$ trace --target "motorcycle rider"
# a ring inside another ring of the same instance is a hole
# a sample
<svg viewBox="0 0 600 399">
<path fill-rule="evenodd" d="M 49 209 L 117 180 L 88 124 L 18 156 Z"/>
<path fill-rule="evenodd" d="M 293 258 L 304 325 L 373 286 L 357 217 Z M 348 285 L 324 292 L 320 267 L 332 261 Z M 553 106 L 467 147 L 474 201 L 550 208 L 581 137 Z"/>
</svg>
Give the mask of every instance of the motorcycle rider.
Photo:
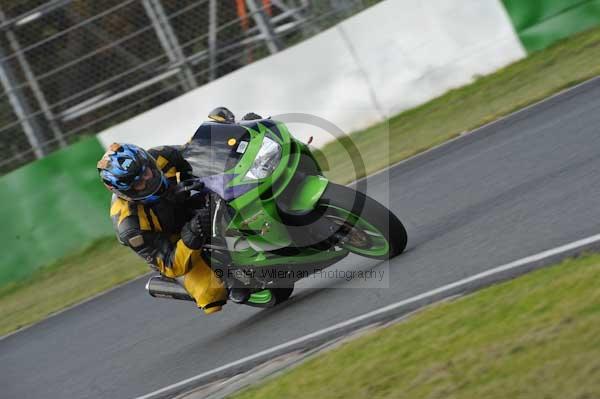
<svg viewBox="0 0 600 399">
<path fill-rule="evenodd" d="M 156 270 L 166 277 L 177 279 L 194 299 L 199 307 L 207 314 L 218 312 L 226 302 L 227 296 L 235 302 L 244 303 L 250 295 L 249 289 L 237 286 L 226 289 L 225 285 L 205 261 L 202 256 L 202 247 L 206 242 L 211 225 L 210 212 L 207 208 L 196 210 L 190 219 L 190 210 L 184 208 L 175 195 L 177 184 L 192 177 L 191 167 L 181 154 L 182 147 L 166 146 L 152 148 L 147 151 L 135 145 L 113 143 L 97 164 L 98 171 L 104 184 L 113 194 L 110 213 L 119 242 L 133 250 Z M 261 117 L 252 113 L 247 115 L 242 119 L 255 119 Z"/>
</svg>

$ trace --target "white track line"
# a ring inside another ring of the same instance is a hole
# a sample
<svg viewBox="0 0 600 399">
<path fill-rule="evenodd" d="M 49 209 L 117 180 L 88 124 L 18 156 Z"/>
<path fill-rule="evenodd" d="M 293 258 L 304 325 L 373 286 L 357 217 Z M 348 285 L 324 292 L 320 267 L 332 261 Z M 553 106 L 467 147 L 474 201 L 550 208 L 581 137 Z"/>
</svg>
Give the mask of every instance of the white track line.
<svg viewBox="0 0 600 399">
<path fill-rule="evenodd" d="M 295 339 L 211 370 L 137 398 L 135 399 L 149 399 L 183 387 L 189 384 L 217 374 L 228 369 L 234 368 L 263 357 L 280 352 L 284 350 L 326 335 L 331 332 L 349 327 L 371 319 L 376 320 L 378 316 L 384 315 L 404 306 L 416 303 L 422 300 L 434 297 L 441 294 L 450 293 L 455 289 L 486 278 L 558 255 L 600 242 L 600 233 L 593 236 L 583 239 L 514 261 L 440 287 L 367 313 L 350 319 Z"/>
</svg>

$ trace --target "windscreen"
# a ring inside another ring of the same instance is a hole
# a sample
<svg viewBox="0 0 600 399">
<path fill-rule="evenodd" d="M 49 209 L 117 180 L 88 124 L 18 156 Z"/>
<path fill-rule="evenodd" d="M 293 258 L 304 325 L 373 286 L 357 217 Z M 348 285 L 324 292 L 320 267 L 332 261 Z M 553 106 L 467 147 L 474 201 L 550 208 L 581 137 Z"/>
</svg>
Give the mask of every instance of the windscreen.
<svg viewBox="0 0 600 399">
<path fill-rule="evenodd" d="M 250 136 L 246 129 L 236 124 L 230 124 L 205 122 L 196 131 L 191 141 L 187 144 L 183 150 L 183 155 L 192 168 L 192 173 L 197 177 L 201 177 L 222 174 L 231 169 L 238 163 L 243 154 L 241 151 L 238 151 L 241 141 L 249 142 Z"/>
</svg>

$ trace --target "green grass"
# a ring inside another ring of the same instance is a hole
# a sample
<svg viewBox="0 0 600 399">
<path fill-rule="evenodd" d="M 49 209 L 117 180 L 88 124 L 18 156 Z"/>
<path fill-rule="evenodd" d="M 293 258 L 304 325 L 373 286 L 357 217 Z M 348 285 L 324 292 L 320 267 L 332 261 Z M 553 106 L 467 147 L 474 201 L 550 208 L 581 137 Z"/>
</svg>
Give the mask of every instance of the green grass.
<svg viewBox="0 0 600 399">
<path fill-rule="evenodd" d="M 0 290 L 0 336 L 40 320 L 57 311 L 149 271 L 148 266 L 131 251 L 117 244 L 114 237 L 99 240 L 83 251 L 72 255 L 47 267 L 40 269 L 29 278 L 20 282 L 4 286 Z"/>
<path fill-rule="evenodd" d="M 356 145 L 366 165 L 366 173 L 368 174 L 458 136 L 461 132 L 469 131 L 533 103 L 561 90 L 600 74 L 600 28 L 596 28 L 563 40 L 552 47 L 534 54 L 495 73 L 478 79 L 472 84 L 452 91 L 419 107 L 397 115 L 387 122 L 353 134 L 349 137 Z M 326 174 L 335 181 L 347 183 L 363 175 L 354 173 L 350 159 L 340 143 L 330 143 L 323 148 L 322 152 L 330 166 L 335 167 Z"/>
<path fill-rule="evenodd" d="M 466 297 L 427 308 L 400 323 L 364 336 L 318 356 L 297 367 L 233 397 L 237 399 L 272 398 L 388 398 L 392 399 L 409 398 L 472 398 L 591 399 L 600 397 L 600 254 L 563 262 L 557 266 L 532 273 L 506 283 L 490 287 Z"/>
<path fill-rule="evenodd" d="M 356 144 L 365 163 L 368 174 L 455 137 L 462 132 L 475 128 L 543 98 L 564 88 L 600 74 L 600 27 L 574 36 L 491 75 L 480 78 L 472 84 L 452 91 L 428 103 L 394 117 L 387 122 L 353 134 L 348 138 Z M 40 320 L 49 314 L 109 288 L 113 285 L 134 277 L 146 270 L 136 257 L 110 239 L 85 252 L 74 255 L 43 270 L 26 281 L 0 290 L 0 335 L 24 325 Z M 333 169 L 327 172 L 328 176 L 337 182 L 349 182 L 365 174 L 352 174 L 352 165 L 340 143 L 330 143 L 320 151 Z"/>
</svg>

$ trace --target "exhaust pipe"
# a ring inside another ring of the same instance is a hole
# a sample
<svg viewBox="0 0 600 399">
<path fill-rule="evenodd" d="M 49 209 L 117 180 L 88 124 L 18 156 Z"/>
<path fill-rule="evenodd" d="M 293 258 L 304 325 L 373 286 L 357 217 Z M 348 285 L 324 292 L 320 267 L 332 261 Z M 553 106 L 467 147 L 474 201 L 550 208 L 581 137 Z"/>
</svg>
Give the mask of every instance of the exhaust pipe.
<svg viewBox="0 0 600 399">
<path fill-rule="evenodd" d="M 177 283 L 175 279 L 166 278 L 162 276 L 153 276 L 148 281 L 146 285 L 146 289 L 151 296 L 157 298 L 161 298 L 181 300 L 194 301 L 194 300 L 188 293 L 183 286 Z"/>
</svg>

